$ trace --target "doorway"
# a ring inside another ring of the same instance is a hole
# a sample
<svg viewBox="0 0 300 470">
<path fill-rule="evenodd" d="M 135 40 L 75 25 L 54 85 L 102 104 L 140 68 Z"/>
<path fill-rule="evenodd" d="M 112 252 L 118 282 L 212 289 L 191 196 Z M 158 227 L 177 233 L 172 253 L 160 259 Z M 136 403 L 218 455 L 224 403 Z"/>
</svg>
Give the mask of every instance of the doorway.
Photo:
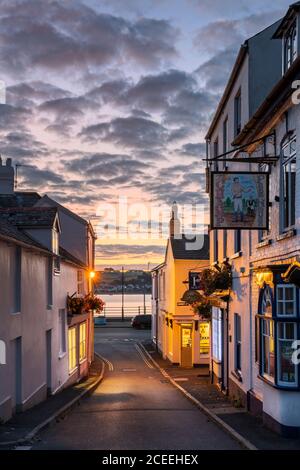
<svg viewBox="0 0 300 470">
<path fill-rule="evenodd" d="M 46 370 L 47 390 L 47 394 L 49 395 L 51 394 L 52 384 L 52 357 L 52 330 L 48 330 L 47 332 L 46 330 Z"/>
<path fill-rule="evenodd" d="M 192 345 L 192 338 L 193 328 L 192 324 L 182 324 L 181 327 L 181 366 L 184 367 L 191 367 L 193 366 L 192 359 L 193 361 L 192 352 L 193 352 Z"/>
</svg>

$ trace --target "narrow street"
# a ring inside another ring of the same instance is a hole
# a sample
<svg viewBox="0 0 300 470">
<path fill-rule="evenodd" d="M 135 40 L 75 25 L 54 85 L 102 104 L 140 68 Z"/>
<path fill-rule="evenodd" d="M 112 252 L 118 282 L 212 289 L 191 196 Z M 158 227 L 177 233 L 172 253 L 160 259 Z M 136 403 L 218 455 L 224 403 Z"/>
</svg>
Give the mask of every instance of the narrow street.
<svg viewBox="0 0 300 470">
<path fill-rule="evenodd" d="M 40 439 L 32 448 L 38 450 L 71 449 L 121 449 L 125 450 L 142 449 L 158 450 L 179 449 L 192 450 L 211 449 L 240 449 L 239 444 L 208 419 L 161 375 L 159 371 L 152 366 L 137 346 L 137 342 L 149 337 L 150 331 L 137 331 L 126 328 L 95 329 L 95 350 L 107 361 L 105 378 L 93 395 L 85 400 L 62 421 L 41 433 Z"/>
</svg>

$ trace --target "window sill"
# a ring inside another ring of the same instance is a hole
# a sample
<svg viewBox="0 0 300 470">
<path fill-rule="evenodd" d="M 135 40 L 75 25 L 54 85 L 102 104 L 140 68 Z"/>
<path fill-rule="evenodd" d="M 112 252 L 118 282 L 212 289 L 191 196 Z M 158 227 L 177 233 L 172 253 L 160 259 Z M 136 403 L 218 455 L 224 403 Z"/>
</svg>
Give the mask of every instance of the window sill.
<svg viewBox="0 0 300 470">
<path fill-rule="evenodd" d="M 238 251 L 240 252 L 237 252 L 230 257 L 230 260 L 233 260 L 238 258 L 242 256 L 242 251 Z"/>
<path fill-rule="evenodd" d="M 265 240 L 264 240 L 258 243 L 256 246 L 257 249 L 262 248 L 268 246 L 270 246 L 272 244 L 272 240 L 271 239 L 267 239 Z"/>
<path fill-rule="evenodd" d="M 60 270 L 54 270 L 54 276 L 58 276 L 62 273 L 61 272 Z"/>
<path fill-rule="evenodd" d="M 276 389 L 284 391 L 292 391 L 299 392 L 300 388 L 300 387 L 296 385 L 294 386 L 282 385 L 276 384 L 264 376 L 258 375 L 257 378 L 268 385 Z"/>
<path fill-rule="evenodd" d="M 18 312 L 11 312 L 12 317 L 13 316 L 16 316 L 21 315 L 21 311 L 16 311 Z"/>
<path fill-rule="evenodd" d="M 296 236 L 297 232 L 295 229 L 291 229 L 281 234 L 276 237 L 276 241 L 280 241 L 288 239 L 293 237 Z"/>
<path fill-rule="evenodd" d="M 81 365 L 87 361 L 87 357 L 84 358 L 79 361 L 79 364 Z"/>
<path fill-rule="evenodd" d="M 234 370 L 236 371 L 231 371 L 231 375 L 235 378 L 241 383 L 243 383 L 243 381 L 241 373 L 239 370 Z"/>
<path fill-rule="evenodd" d="M 48 309 L 46 310 L 52 310 L 53 309 L 53 305 L 48 304 L 46 308 Z"/>
<path fill-rule="evenodd" d="M 58 357 L 59 360 L 61 360 L 65 357 L 67 353 L 65 352 L 61 353 L 60 353 Z"/>
</svg>

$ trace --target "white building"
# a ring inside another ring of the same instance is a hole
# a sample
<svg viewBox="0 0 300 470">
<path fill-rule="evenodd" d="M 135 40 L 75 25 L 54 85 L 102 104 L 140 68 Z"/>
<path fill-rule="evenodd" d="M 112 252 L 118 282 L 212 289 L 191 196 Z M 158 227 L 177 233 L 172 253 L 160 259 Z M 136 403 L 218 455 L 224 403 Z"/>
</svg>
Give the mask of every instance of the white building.
<svg viewBox="0 0 300 470">
<path fill-rule="evenodd" d="M 0 419 L 4 421 L 10 418 L 15 411 L 22 411 L 33 406 L 47 397 L 48 394 L 53 394 L 86 376 L 93 357 L 93 326 L 91 312 L 71 316 L 67 314 L 66 303 L 67 294 L 79 293 L 84 294 L 91 290 L 91 281 L 88 274 L 93 268 L 94 234 L 90 225 L 67 210 L 54 204 L 42 204 L 43 199 L 36 193 L 14 192 L 14 171 L 9 158 L 5 165 L 0 164 L 0 284 L 1 288 L 0 317 L 0 339 L 5 348 L 5 364 L 0 364 Z M 69 241 L 66 235 L 68 228 L 68 219 L 64 215 L 64 211 L 77 222 L 71 226 L 72 236 Z"/>
<path fill-rule="evenodd" d="M 262 147 L 262 141 L 254 142 L 274 132 L 275 138 L 274 154 L 278 156 L 277 165 L 227 163 L 228 170 L 270 171 L 270 231 L 214 231 L 211 262 L 220 262 L 227 257 L 232 265 L 233 283 L 229 302 L 216 305 L 213 310 L 213 341 L 215 348 L 213 371 L 215 379 L 234 399 L 248 407 L 251 412 L 262 415 L 266 425 L 285 435 L 297 434 L 300 429 L 300 416 L 299 407 L 300 397 L 299 366 L 292 363 L 292 343 L 299 338 L 299 291 L 297 283 L 297 263 L 300 258 L 300 239 L 298 234 L 300 227 L 300 181 L 297 155 L 300 151 L 298 136 L 300 129 L 300 108 L 293 104 L 291 97 L 293 93 L 292 83 L 300 78 L 300 36 L 298 32 L 300 1 L 291 6 L 283 20 L 264 31 L 270 33 L 268 41 L 276 46 L 253 51 L 254 56 L 249 63 L 255 64 L 257 54 L 264 59 L 269 74 L 275 79 L 272 87 L 266 86 L 258 106 L 252 108 L 252 113 L 230 112 L 228 119 L 228 129 L 232 129 L 227 141 L 236 149 L 235 157 L 242 155 L 238 146 L 249 145 L 241 150 L 253 157 L 260 149 L 265 157 L 268 152 Z M 221 116 L 225 116 L 229 107 L 242 109 L 252 101 L 256 89 L 246 86 L 250 93 L 240 105 L 236 99 L 235 91 L 245 82 L 240 73 L 231 76 L 231 91 L 223 101 L 208 133 L 211 148 L 217 137 L 225 134 Z M 225 146 L 213 155 L 218 156 L 230 148 Z M 236 119 L 241 113 L 242 117 L 237 132 Z M 269 67 L 271 60 L 275 68 L 276 74 Z M 264 83 L 264 70 L 260 84 Z M 224 168 L 219 161 L 219 169 Z M 281 73 L 278 78 L 278 65 Z"/>
</svg>

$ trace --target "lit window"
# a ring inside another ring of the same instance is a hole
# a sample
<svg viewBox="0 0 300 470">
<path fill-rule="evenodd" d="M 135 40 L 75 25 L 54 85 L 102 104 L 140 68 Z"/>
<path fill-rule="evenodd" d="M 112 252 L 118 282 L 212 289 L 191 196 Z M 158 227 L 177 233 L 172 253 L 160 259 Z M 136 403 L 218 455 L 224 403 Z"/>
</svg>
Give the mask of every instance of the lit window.
<svg viewBox="0 0 300 470">
<path fill-rule="evenodd" d="M 292 362 L 292 356 L 294 352 L 293 343 L 298 340 L 298 310 L 297 303 L 298 289 L 293 285 L 284 285 L 280 284 L 276 286 L 276 304 L 273 301 L 272 289 L 268 286 L 265 287 L 261 297 L 261 313 L 257 317 L 257 333 L 260 343 L 257 354 L 260 365 L 260 374 L 278 386 L 293 387 L 298 387 L 298 368 L 300 367 Z M 282 321 L 282 317 L 290 317 L 289 320 Z"/>
<path fill-rule="evenodd" d="M 68 330 L 68 343 L 69 363 L 69 373 L 71 373 L 76 369 L 77 365 L 77 356 L 76 335 L 76 327 L 73 327 Z"/>
<path fill-rule="evenodd" d="M 77 273 L 77 292 L 79 295 L 83 295 L 84 293 L 84 277 L 83 272 L 82 270 L 78 270 Z"/>
<path fill-rule="evenodd" d="M 274 321 L 270 319 L 263 319 L 262 322 L 262 370 L 264 375 L 270 379 L 274 381 L 275 365 L 275 359 L 274 336 Z"/>
<path fill-rule="evenodd" d="M 292 356 L 294 352 L 292 346 L 297 337 L 296 323 L 279 322 L 277 326 L 277 337 L 278 371 L 278 383 L 282 385 L 297 385 L 297 369 L 296 365 L 292 361 Z"/>
<path fill-rule="evenodd" d="M 86 322 L 79 324 L 79 358 L 80 362 L 86 359 L 87 353 L 87 349 L 86 332 L 87 334 Z"/>
<path fill-rule="evenodd" d="M 59 312 L 59 323 L 60 343 L 60 350 L 59 354 L 60 356 L 64 354 L 66 351 L 66 318 L 65 309 L 60 309 Z"/>
</svg>

